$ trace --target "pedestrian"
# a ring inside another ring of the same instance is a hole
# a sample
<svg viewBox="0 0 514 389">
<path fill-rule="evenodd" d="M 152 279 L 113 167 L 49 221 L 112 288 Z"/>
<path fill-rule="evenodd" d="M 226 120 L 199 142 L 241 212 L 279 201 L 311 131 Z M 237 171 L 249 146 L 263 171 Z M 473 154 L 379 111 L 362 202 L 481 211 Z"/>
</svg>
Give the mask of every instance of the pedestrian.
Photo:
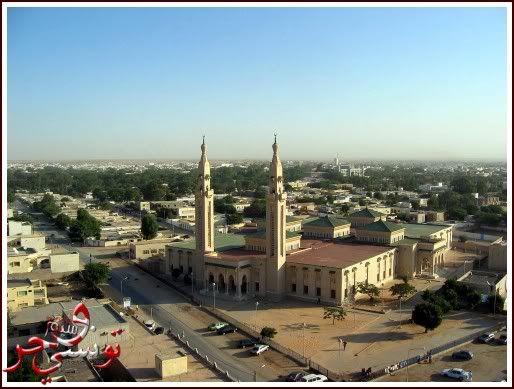
<svg viewBox="0 0 514 389">
<path fill-rule="evenodd" d="M 318 306 L 320 303 L 320 299 L 318 296 L 317 302 Z"/>
<path fill-rule="evenodd" d="M 343 351 L 345 351 L 347 344 L 347 342 L 345 341 L 343 341 Z"/>
</svg>

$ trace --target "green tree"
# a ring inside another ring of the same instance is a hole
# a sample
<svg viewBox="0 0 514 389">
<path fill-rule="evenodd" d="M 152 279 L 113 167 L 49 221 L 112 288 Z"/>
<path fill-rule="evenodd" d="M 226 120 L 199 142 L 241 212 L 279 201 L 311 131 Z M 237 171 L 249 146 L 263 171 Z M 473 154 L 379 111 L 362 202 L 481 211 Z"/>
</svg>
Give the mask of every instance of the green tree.
<svg viewBox="0 0 514 389">
<path fill-rule="evenodd" d="M 357 284 L 357 289 L 359 293 L 367 294 L 370 299 L 370 301 L 374 301 L 377 300 L 377 299 L 380 294 L 380 289 L 375 285 L 370 283 L 362 282 Z"/>
<path fill-rule="evenodd" d="M 416 288 L 407 282 L 404 281 L 403 283 L 396 284 L 390 287 L 390 291 L 393 296 L 397 296 L 402 299 L 415 293 L 416 292 Z"/>
<path fill-rule="evenodd" d="M 273 339 L 277 333 L 277 331 L 275 328 L 269 327 L 263 327 L 260 333 L 260 335 L 264 338 Z"/>
<path fill-rule="evenodd" d="M 149 214 L 142 216 L 141 225 L 141 231 L 144 239 L 148 240 L 156 237 L 158 232 L 159 226 L 154 216 Z"/>
<path fill-rule="evenodd" d="M 494 294 L 492 294 L 488 296 L 485 304 L 489 312 L 495 313 L 499 313 L 503 312 L 505 300 L 498 294 L 496 294 L 496 306 L 495 303 L 495 298 Z"/>
<path fill-rule="evenodd" d="M 7 200 L 9 204 L 12 204 L 15 200 L 15 193 L 11 191 L 8 191 L 7 196 Z"/>
<path fill-rule="evenodd" d="M 441 309 L 437 306 L 433 304 L 427 303 L 421 303 L 416 305 L 412 313 L 412 319 L 414 323 L 421 326 L 425 328 L 425 334 L 429 330 L 433 330 L 441 324 L 442 320 L 442 314 Z"/>
<path fill-rule="evenodd" d="M 339 306 L 337 307 L 324 307 L 323 319 L 332 319 L 333 323 L 333 325 L 335 324 L 335 320 L 339 320 L 339 321 L 344 319 L 347 313 L 344 308 L 345 307 Z"/>
<path fill-rule="evenodd" d="M 250 206 L 245 208 L 243 212 L 245 217 L 252 218 L 264 218 L 266 215 L 266 200 L 257 199 L 252 202 Z"/>
<path fill-rule="evenodd" d="M 71 218 L 67 215 L 63 213 L 59 213 L 55 219 L 55 224 L 59 229 L 64 230 L 71 225 Z"/>
<path fill-rule="evenodd" d="M 83 275 L 85 280 L 92 285 L 96 285 L 101 284 L 107 282 L 111 270 L 109 265 L 103 263 L 97 262 L 99 263 L 90 263 L 86 264 L 83 271 Z"/>
<path fill-rule="evenodd" d="M 88 213 L 87 210 L 81 208 L 77 210 L 77 218 L 71 222 L 69 229 L 68 235 L 72 241 L 81 242 L 90 237 L 95 237 L 96 239 L 100 239 L 101 231 L 101 225 L 99 221 Z"/>
<path fill-rule="evenodd" d="M 466 218 L 467 213 L 465 209 L 458 207 L 448 208 L 448 215 L 450 219 L 460 220 L 464 220 L 465 216 Z"/>
<path fill-rule="evenodd" d="M 29 222 L 27 223 L 33 224 L 33 218 L 28 214 L 23 213 L 25 214 L 20 214 L 8 219 L 8 220 L 24 222 Z"/>
<path fill-rule="evenodd" d="M 452 180 L 450 185 L 451 185 L 454 191 L 461 194 L 472 193 L 476 192 L 476 186 L 472 180 L 469 177 L 465 176 L 458 176 Z"/>
<path fill-rule="evenodd" d="M 226 217 L 226 221 L 228 225 L 243 223 L 243 217 L 242 215 L 238 213 L 233 213 L 235 214 L 227 214 Z"/>
<path fill-rule="evenodd" d="M 31 360 L 26 358 L 22 361 L 21 365 L 17 370 L 12 373 L 7 373 L 7 381 L 12 382 L 38 382 L 42 379 L 33 372 Z M 17 355 L 12 353 L 8 353 L 8 366 L 12 366 L 17 360 Z"/>
</svg>

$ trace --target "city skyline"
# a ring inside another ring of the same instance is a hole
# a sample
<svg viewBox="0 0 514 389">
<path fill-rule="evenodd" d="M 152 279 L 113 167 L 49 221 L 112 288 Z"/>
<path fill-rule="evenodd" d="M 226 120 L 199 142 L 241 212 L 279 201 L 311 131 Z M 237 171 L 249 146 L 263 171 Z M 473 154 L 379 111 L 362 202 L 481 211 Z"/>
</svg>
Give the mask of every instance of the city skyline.
<svg viewBox="0 0 514 389">
<path fill-rule="evenodd" d="M 342 160 L 507 160 L 506 11 L 501 8 L 228 8 L 197 9 L 183 8 L 9 8 L 8 13 L 8 97 L 7 160 L 193 160 L 198 152 L 202 134 L 206 135 L 211 160 L 268 160 L 274 131 L 278 131 L 282 160 L 330 160 L 338 154 Z"/>
</svg>

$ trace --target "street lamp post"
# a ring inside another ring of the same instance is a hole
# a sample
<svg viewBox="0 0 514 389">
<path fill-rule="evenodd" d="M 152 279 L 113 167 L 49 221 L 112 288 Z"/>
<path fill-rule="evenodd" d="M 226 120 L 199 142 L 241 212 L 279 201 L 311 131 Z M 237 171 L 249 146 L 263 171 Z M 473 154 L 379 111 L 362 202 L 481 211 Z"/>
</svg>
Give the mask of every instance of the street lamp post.
<svg viewBox="0 0 514 389">
<path fill-rule="evenodd" d="M 213 307 L 215 310 L 215 291 L 216 283 L 213 282 L 212 284 L 213 288 Z"/>
<path fill-rule="evenodd" d="M 120 279 L 120 293 L 121 291 L 122 301 L 124 296 L 123 293 L 123 281 L 126 281 L 128 278 L 128 276 L 123 277 L 125 278 Z"/>
<path fill-rule="evenodd" d="M 421 350 L 421 349 L 425 351 L 426 350 L 425 347 L 421 347 L 423 348 L 416 348 L 408 349 L 407 366 L 406 373 L 407 371 L 407 382 L 409 382 L 409 367 L 410 351 L 415 350 Z"/>
<path fill-rule="evenodd" d="M 255 327 L 256 331 L 258 329 L 257 326 L 257 311 L 259 304 L 258 300 L 255 304 Z"/>
</svg>

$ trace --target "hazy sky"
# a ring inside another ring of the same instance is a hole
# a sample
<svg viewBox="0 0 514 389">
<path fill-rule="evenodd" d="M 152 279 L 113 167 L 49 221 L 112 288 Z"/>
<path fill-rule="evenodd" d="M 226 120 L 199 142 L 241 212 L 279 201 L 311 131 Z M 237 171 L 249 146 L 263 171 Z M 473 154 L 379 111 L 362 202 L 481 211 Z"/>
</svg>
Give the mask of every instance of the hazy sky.
<svg viewBox="0 0 514 389">
<path fill-rule="evenodd" d="M 316 8 L 236 8 L 232 9 L 152 8 L 9 8 L 8 13 L 8 159 L 73 159 L 198 158 L 201 135 L 205 133 L 210 158 L 270 158 L 274 130 L 278 131 L 283 159 L 328 159 L 339 153 L 341 158 L 419 159 L 506 158 L 506 9 L 497 8 Z"/>
</svg>

